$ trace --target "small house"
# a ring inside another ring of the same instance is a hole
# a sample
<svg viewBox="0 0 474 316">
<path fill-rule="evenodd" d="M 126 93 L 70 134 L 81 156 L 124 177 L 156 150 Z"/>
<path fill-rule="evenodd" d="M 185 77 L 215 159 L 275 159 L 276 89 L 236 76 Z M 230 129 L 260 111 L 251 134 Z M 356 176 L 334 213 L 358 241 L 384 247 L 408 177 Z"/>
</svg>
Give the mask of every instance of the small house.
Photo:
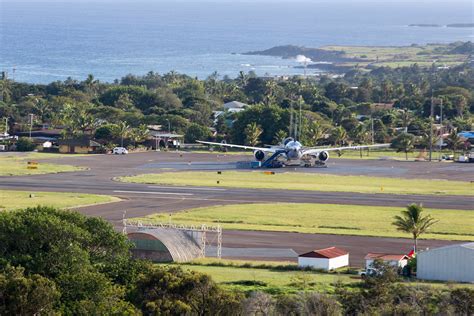
<svg viewBox="0 0 474 316">
<path fill-rule="evenodd" d="M 375 260 L 379 260 L 390 265 L 394 267 L 401 268 L 405 267 L 407 265 L 409 258 L 407 255 L 403 254 L 397 254 L 375 253 L 368 253 L 365 258 L 366 264 L 366 269 L 372 268 L 372 266 Z"/>
<path fill-rule="evenodd" d="M 98 153 L 102 145 L 95 141 L 87 138 L 79 138 L 75 139 L 66 139 L 58 141 L 59 148 L 59 152 L 62 153 L 89 154 L 87 153 Z"/>
<path fill-rule="evenodd" d="M 349 254 L 347 251 L 334 247 L 316 250 L 315 250 L 302 254 L 298 256 L 298 267 L 311 267 L 317 269 L 322 269 L 327 271 L 350 265 L 349 264 Z"/>
</svg>

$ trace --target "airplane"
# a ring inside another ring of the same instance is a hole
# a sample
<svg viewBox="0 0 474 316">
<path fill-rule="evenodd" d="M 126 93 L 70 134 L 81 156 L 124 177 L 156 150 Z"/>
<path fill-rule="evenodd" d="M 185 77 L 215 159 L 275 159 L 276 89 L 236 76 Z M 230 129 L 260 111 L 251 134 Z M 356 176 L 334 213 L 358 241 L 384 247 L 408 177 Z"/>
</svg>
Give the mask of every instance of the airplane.
<svg viewBox="0 0 474 316">
<path fill-rule="evenodd" d="M 313 147 L 305 147 L 298 141 L 291 137 L 284 139 L 280 145 L 265 147 L 257 147 L 241 145 L 202 141 L 197 140 L 198 143 L 214 146 L 218 146 L 232 148 L 237 148 L 247 150 L 252 150 L 256 161 L 260 162 L 262 167 L 275 168 L 296 165 L 307 167 L 316 167 L 314 166 L 324 167 L 329 158 L 329 152 L 334 151 L 339 152 L 343 150 L 354 150 L 370 148 L 376 148 L 389 147 L 391 144 L 382 144 L 366 145 L 339 147 L 329 147 L 325 148 Z"/>
</svg>

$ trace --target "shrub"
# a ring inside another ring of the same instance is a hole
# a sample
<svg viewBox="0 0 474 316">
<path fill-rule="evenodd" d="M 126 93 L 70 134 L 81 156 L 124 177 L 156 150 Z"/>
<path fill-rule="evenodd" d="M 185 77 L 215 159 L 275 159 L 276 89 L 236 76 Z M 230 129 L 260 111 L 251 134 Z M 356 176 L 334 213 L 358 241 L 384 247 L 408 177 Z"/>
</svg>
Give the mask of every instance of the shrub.
<svg viewBox="0 0 474 316">
<path fill-rule="evenodd" d="M 16 144 L 17 151 L 24 152 L 33 151 L 36 147 L 36 146 L 31 139 L 24 137 L 20 137 L 22 138 L 19 138 Z"/>
</svg>

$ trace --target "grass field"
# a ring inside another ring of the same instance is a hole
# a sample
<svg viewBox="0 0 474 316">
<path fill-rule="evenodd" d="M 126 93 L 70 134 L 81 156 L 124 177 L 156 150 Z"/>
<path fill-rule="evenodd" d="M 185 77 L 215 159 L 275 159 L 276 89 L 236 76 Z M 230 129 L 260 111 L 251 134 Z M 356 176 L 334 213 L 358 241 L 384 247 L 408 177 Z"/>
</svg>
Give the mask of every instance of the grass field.
<svg viewBox="0 0 474 316">
<path fill-rule="evenodd" d="M 78 171 L 83 169 L 75 166 L 67 165 L 61 165 L 41 162 L 42 159 L 57 158 L 63 158 L 69 156 L 67 155 L 41 153 L 30 153 L 26 154 L 16 154 L 0 155 L 0 176 L 12 176 L 31 175 L 52 173 L 65 172 Z M 27 161 L 38 161 L 38 169 L 27 169 Z"/>
<path fill-rule="evenodd" d="M 312 291 L 324 293 L 333 293 L 336 282 L 341 282 L 348 285 L 357 283 L 361 280 L 357 275 L 353 275 L 332 273 L 322 273 L 310 271 L 281 271 L 270 268 L 256 268 L 234 267 L 198 265 L 194 264 L 179 264 L 182 268 L 207 274 L 211 276 L 216 282 L 228 288 L 239 290 L 245 292 L 257 291 L 262 291 L 273 294 L 294 293 L 302 291 Z"/>
<path fill-rule="evenodd" d="M 122 182 L 157 184 L 199 186 L 213 186 L 243 188 L 300 190 L 336 192 L 379 193 L 392 194 L 454 195 L 474 195 L 474 183 L 439 180 L 407 179 L 374 177 L 358 176 L 342 176 L 308 173 L 277 173 L 273 175 L 268 175 L 261 171 L 249 172 L 225 171 L 220 174 L 216 172 L 169 172 L 157 174 L 148 174 L 118 178 Z"/>
<path fill-rule="evenodd" d="M 389 46 L 328 46 L 322 47 L 322 49 L 334 51 L 344 51 L 346 57 L 360 59 L 361 61 L 348 62 L 342 64 L 356 66 L 354 65 L 362 66 L 373 65 L 377 66 L 396 67 L 409 66 L 415 63 L 422 67 L 430 67 L 435 60 L 438 65 L 457 65 L 466 61 L 468 56 L 466 55 L 447 54 L 441 52 L 447 49 L 446 45 L 430 44 L 422 46 L 407 46 L 403 47 Z"/>
<path fill-rule="evenodd" d="M 30 192 L 20 191 L 0 190 L 0 211 L 20 209 L 40 205 L 55 206 L 53 207 L 65 208 L 82 206 L 119 201 L 121 199 L 109 196 L 88 194 L 72 193 L 42 192 Z"/>
<path fill-rule="evenodd" d="M 230 205 L 199 208 L 171 214 L 156 214 L 143 218 L 135 219 L 145 222 L 166 222 L 170 220 L 175 223 L 186 224 L 215 224 L 220 223 L 224 229 L 269 231 L 279 231 L 347 235 L 398 237 L 411 238 L 409 234 L 397 231 L 392 225 L 393 217 L 399 213 L 404 208 L 345 205 L 321 204 L 248 204 Z M 433 226 L 430 232 L 422 235 L 422 239 L 461 240 L 470 241 L 474 240 L 474 212 L 459 210 L 444 210 L 426 209 L 426 213 L 431 215 L 440 222 Z"/>
<path fill-rule="evenodd" d="M 297 271 L 295 263 L 287 263 L 288 270 L 282 269 L 282 263 L 255 262 L 222 260 L 212 259 L 209 258 L 196 261 L 189 264 L 179 264 L 182 268 L 207 274 L 211 276 L 216 282 L 225 287 L 238 290 L 245 292 L 262 291 L 272 294 L 295 293 L 303 291 L 311 291 L 323 293 L 333 293 L 335 288 L 336 283 L 341 283 L 348 287 L 357 286 L 361 280 L 359 276 L 355 274 L 348 274 L 346 269 L 342 269 L 340 273 L 334 272 L 328 273 L 312 271 Z M 428 285 L 438 287 L 473 287 L 472 285 L 462 284 L 450 284 L 433 282 L 411 281 L 402 281 L 408 285 Z"/>
</svg>

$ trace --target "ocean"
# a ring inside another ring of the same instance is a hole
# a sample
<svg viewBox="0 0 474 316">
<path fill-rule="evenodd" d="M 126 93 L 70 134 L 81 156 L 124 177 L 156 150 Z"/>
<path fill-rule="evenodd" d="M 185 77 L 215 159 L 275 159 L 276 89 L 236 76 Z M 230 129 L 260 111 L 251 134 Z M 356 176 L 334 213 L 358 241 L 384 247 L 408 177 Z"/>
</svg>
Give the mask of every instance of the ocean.
<svg viewBox="0 0 474 316">
<path fill-rule="evenodd" d="M 292 1 L 217 1 L 213 2 L 193 1 L 163 1 L 141 0 L 131 1 L 78 0 L 43 2 L 39 0 L 28 2 L 20 2 L 16 0 L 0 0 L 0 70 L 6 71 L 13 80 L 35 83 L 45 83 L 70 77 L 82 80 L 90 73 L 102 81 L 112 81 L 129 73 L 141 75 L 151 71 L 164 73 L 172 70 L 201 78 L 205 78 L 216 70 L 220 76 L 236 77 L 239 71 L 254 71 L 259 75 L 275 75 L 298 74 L 304 70 L 293 68 L 299 64 L 294 60 L 285 60 L 274 57 L 241 55 L 240 53 L 289 44 L 316 47 L 327 45 L 381 45 L 386 46 L 465 41 L 474 39 L 473 28 L 449 28 L 407 27 L 415 23 L 432 23 L 441 24 L 474 22 L 472 1 L 457 0 L 441 1 L 371 1 L 317 0 L 304 2 Z"/>
</svg>

